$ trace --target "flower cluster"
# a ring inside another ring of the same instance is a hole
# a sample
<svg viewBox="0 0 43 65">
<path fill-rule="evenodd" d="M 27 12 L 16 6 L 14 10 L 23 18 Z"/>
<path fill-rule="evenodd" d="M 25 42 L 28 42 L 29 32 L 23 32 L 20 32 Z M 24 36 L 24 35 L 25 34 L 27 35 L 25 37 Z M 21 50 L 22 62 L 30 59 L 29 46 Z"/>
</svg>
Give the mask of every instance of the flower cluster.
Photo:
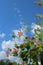
<svg viewBox="0 0 43 65">
<path fill-rule="evenodd" d="M 2 52 L 0 52 L 0 60 L 8 60 L 14 65 L 14 62 L 18 63 L 16 64 L 20 64 L 25 65 L 23 64 L 30 65 L 36 65 L 41 64 L 40 57 L 40 56 L 43 51 L 43 50 L 42 37 L 41 39 L 42 35 L 42 32 L 41 32 L 37 34 L 37 30 L 38 32 L 42 29 L 41 28 L 40 26 L 35 24 L 35 28 L 34 26 L 31 27 L 35 29 L 33 29 L 32 33 L 34 30 L 34 34 L 36 34 L 32 37 L 29 37 L 27 34 L 27 26 L 23 27 L 22 28 L 18 30 L 14 30 L 12 31 L 13 33 L 12 34 L 13 40 L 5 41 L 2 42 L 2 49 L 5 50 Z M 1 56 L 2 55 L 4 55 L 5 57 L 2 56 L 2 59 Z M 3 52 L 5 51 L 6 51 L 7 52 Z M 39 64 L 39 62 L 40 62 L 40 63 Z"/>
</svg>

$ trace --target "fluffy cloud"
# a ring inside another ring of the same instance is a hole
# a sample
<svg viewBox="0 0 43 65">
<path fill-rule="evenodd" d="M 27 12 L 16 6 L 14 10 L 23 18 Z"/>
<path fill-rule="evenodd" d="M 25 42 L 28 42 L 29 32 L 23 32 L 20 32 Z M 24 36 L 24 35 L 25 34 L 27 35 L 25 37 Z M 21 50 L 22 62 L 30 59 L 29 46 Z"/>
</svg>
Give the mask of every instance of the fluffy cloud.
<svg viewBox="0 0 43 65">
<path fill-rule="evenodd" d="M 3 41 L 2 44 L 2 49 L 7 50 L 8 50 L 9 47 L 11 49 L 14 48 L 14 43 L 15 45 L 14 41 L 8 40 L 10 41 Z"/>
<path fill-rule="evenodd" d="M 0 36 L 1 38 L 5 37 L 5 33 L 1 33 Z"/>
<path fill-rule="evenodd" d="M 4 60 L 7 59 L 6 54 L 6 52 L 5 51 L 1 51 L 0 54 L 0 60 Z"/>
</svg>

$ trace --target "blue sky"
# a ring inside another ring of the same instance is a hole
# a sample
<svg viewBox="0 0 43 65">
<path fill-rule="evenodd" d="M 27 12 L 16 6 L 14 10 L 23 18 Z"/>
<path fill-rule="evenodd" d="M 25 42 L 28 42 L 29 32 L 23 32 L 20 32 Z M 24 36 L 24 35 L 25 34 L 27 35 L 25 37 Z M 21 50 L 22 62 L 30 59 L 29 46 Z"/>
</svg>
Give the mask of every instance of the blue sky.
<svg viewBox="0 0 43 65">
<path fill-rule="evenodd" d="M 1 44 L 3 40 L 8 40 L 12 38 L 11 35 L 11 31 L 14 29 L 16 29 L 20 27 L 20 22 L 23 22 L 25 20 L 29 20 L 30 24 L 33 22 L 36 22 L 35 14 L 39 13 L 42 14 L 43 12 L 43 8 L 34 4 L 34 0 L 0 0 L 0 34 L 3 33 L 5 33 L 7 35 L 3 38 L 0 37 L 0 51 L 1 49 Z M 28 23 L 28 25 L 29 25 L 29 24 Z"/>
</svg>

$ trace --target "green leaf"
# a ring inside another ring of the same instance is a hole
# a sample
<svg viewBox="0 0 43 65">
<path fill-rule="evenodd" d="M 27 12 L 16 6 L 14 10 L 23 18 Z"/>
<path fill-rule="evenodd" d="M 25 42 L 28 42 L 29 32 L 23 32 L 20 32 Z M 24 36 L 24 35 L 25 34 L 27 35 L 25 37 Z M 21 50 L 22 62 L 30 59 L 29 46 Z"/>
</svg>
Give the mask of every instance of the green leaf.
<svg viewBox="0 0 43 65">
<path fill-rule="evenodd" d="M 14 64 L 14 65 L 18 65 L 15 61 Z"/>
</svg>

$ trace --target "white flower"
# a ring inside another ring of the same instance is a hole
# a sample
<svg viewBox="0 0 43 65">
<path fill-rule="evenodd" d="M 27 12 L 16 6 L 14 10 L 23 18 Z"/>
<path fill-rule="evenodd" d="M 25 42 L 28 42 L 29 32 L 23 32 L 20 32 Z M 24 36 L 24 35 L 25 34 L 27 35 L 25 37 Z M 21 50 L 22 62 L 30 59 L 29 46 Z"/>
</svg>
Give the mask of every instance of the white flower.
<svg viewBox="0 0 43 65">
<path fill-rule="evenodd" d="M 15 44 L 17 44 L 19 46 L 24 43 L 24 39 L 20 38 L 15 38 L 14 40 Z"/>
<path fill-rule="evenodd" d="M 25 34 L 23 30 L 22 29 L 20 30 L 13 30 L 14 34 L 16 37 L 20 37 L 20 38 L 24 36 L 25 36 Z"/>
<path fill-rule="evenodd" d="M 31 64 L 29 65 L 33 64 L 33 60 L 32 58 L 30 62 L 30 57 L 28 60 L 28 64 Z"/>
<path fill-rule="evenodd" d="M 5 51 L 1 51 L 0 54 L 0 60 L 6 60 L 7 59 L 6 52 Z"/>
<path fill-rule="evenodd" d="M 26 36 L 27 26 L 23 26 L 22 28 L 18 30 L 19 29 L 11 31 L 13 32 L 15 36 L 19 37 L 20 35 L 20 39 L 22 37 L 23 39 L 23 36 Z"/>
<path fill-rule="evenodd" d="M 26 28 L 28 27 L 24 26 L 26 27 L 23 27 L 19 30 L 13 30 L 14 35 L 17 36 L 13 39 L 16 45 L 17 43 L 19 47 L 19 45 L 24 43 L 24 40 L 26 36 Z"/>
<path fill-rule="evenodd" d="M 11 62 L 15 62 L 15 57 L 13 56 L 9 56 L 8 58 L 10 61 Z"/>
<path fill-rule="evenodd" d="M 21 63 L 21 59 L 17 56 L 10 56 L 7 58 L 11 61 L 9 62 L 14 62 Z"/>
<path fill-rule="evenodd" d="M 35 31 L 33 30 L 37 29 L 35 30 L 40 29 L 42 28 L 38 25 L 34 23 L 32 23 L 32 28 L 31 32 L 35 34 Z M 41 32 L 37 31 L 38 34 Z"/>
<path fill-rule="evenodd" d="M 34 23 L 32 23 L 32 28 L 37 29 L 37 28 L 41 29 L 42 28 L 38 25 Z"/>
<path fill-rule="evenodd" d="M 15 44 L 14 41 L 9 40 L 7 41 L 3 41 L 2 44 L 2 49 L 4 50 L 8 50 L 9 47 L 11 49 L 15 47 L 14 44 Z"/>
</svg>

